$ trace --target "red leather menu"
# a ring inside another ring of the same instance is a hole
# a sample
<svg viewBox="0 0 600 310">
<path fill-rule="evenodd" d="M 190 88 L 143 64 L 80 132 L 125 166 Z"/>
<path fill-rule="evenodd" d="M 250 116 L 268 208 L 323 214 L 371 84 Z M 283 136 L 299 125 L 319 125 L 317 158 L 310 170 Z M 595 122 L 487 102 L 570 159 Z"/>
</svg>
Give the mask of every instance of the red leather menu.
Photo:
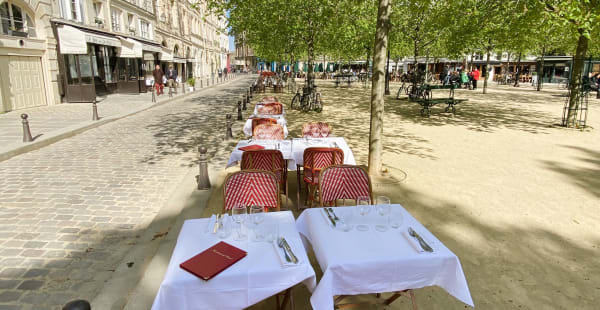
<svg viewBox="0 0 600 310">
<path fill-rule="evenodd" d="M 256 150 L 261 150 L 265 148 L 264 146 L 258 145 L 254 144 L 256 145 L 249 145 L 244 147 L 240 147 L 239 150 L 245 151 Z"/>
<path fill-rule="evenodd" d="M 222 241 L 186 261 L 180 264 L 180 268 L 181 268 L 195 275 L 204 280 L 209 280 L 247 255 L 247 252 Z"/>
</svg>

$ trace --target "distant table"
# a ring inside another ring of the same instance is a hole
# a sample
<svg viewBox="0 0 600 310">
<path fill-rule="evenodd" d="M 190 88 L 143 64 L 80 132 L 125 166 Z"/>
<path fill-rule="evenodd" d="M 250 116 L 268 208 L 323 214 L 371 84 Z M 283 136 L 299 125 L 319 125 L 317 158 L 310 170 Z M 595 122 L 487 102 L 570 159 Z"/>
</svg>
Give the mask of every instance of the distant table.
<svg viewBox="0 0 600 310">
<path fill-rule="evenodd" d="M 322 212 L 322 208 L 313 208 L 304 210 L 296 221 L 298 230 L 312 246 L 320 266 L 324 273 L 310 300 L 313 310 L 330 310 L 334 308 L 334 296 L 394 292 L 436 285 L 444 288 L 447 292 L 468 305 L 474 306 L 459 258 L 447 248 L 443 244 L 400 205 L 392 205 L 393 212 L 399 212 L 403 217 L 402 225 L 397 229 L 390 228 L 385 232 L 376 231 L 372 226 L 382 219 L 373 209 L 363 220 L 355 211 L 356 207 L 334 207 L 337 216 L 343 216 L 345 212 L 353 212 L 353 217 L 349 223 L 354 225 L 358 223 L 372 224 L 369 231 L 357 231 L 355 226 L 349 233 L 332 227 Z M 400 231 L 405 231 L 411 227 L 418 233 L 435 249 L 433 253 L 418 251 Z"/>
<path fill-rule="evenodd" d="M 298 284 L 302 283 L 312 291 L 316 285 L 316 280 L 314 271 L 305 252 L 303 244 L 296 229 L 293 214 L 289 211 L 267 213 L 263 225 L 271 221 L 278 223 L 279 235 L 284 236 L 301 262 L 296 266 L 283 266 L 276 252 L 275 244 L 264 242 L 240 241 L 233 241 L 234 233 L 224 241 L 248 252 L 247 256 L 219 274 L 211 280 L 205 281 L 180 268 L 179 264 L 221 241 L 217 236 L 205 231 L 210 219 L 194 219 L 185 221 L 180 233 L 163 281 L 155 298 L 152 310 L 169 310 L 214 309 L 233 310 L 244 309 L 263 300 Z"/>
</svg>

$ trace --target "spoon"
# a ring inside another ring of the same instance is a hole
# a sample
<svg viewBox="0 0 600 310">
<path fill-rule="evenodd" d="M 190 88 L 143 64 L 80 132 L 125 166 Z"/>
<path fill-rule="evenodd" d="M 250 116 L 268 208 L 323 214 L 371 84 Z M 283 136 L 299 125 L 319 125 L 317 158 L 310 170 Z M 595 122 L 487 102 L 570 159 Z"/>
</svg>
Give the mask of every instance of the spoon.
<svg viewBox="0 0 600 310">
<path fill-rule="evenodd" d="M 278 242 L 278 246 L 282 249 L 285 255 L 285 258 L 288 263 L 291 262 L 291 258 L 289 257 L 287 252 L 285 248 L 284 247 L 283 242 L 283 238 L 280 238 Z"/>
</svg>

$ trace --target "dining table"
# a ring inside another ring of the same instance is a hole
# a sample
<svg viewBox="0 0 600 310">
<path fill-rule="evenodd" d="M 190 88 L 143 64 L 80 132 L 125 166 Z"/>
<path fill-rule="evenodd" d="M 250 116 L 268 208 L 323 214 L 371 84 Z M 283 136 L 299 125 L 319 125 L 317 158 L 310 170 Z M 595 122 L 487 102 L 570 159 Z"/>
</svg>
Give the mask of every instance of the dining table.
<svg viewBox="0 0 600 310">
<path fill-rule="evenodd" d="M 296 228 L 294 216 L 290 211 L 264 213 L 264 222 L 258 226 L 265 227 L 275 227 L 277 238 L 284 237 L 298 261 L 286 262 L 283 258 L 282 250 L 275 241 L 256 241 L 252 236 L 252 228 L 245 233 L 249 236 L 244 240 L 238 241 L 236 237 L 237 228 L 228 236 L 213 233 L 212 227 L 216 217 L 186 220 L 182 227 L 165 275 L 154 301 L 152 310 L 180 310 L 213 309 L 233 310 L 244 309 L 276 294 L 302 283 L 311 291 L 316 287 L 315 273 L 309 261 L 303 244 Z M 247 252 L 246 256 L 211 279 L 206 281 L 180 268 L 180 264 L 216 244 L 221 240 Z M 231 226 L 238 224 L 230 221 Z"/>
<path fill-rule="evenodd" d="M 312 247 L 323 274 L 310 299 L 311 307 L 316 310 L 334 310 L 334 296 L 340 296 L 403 291 L 431 286 L 439 286 L 457 299 L 470 306 L 474 305 L 459 258 L 426 228 L 399 204 L 391 204 L 387 215 L 382 216 L 376 210 L 376 206 L 365 206 L 370 212 L 364 214 L 358 206 L 326 208 L 313 208 L 304 210 L 296 221 L 296 226 L 308 246 Z M 433 251 L 429 253 L 415 236 L 410 235 L 411 228 Z M 359 230 L 359 226 L 366 227 L 367 231 Z"/>
</svg>

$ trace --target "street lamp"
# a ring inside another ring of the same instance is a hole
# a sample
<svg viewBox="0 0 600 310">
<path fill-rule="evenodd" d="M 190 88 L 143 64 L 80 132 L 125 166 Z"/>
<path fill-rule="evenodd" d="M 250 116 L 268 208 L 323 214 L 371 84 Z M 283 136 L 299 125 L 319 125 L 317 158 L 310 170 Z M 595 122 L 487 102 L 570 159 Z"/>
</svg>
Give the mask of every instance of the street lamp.
<svg viewBox="0 0 600 310">
<path fill-rule="evenodd" d="M 389 83 L 390 81 L 389 69 L 390 51 L 389 47 L 388 45 L 387 56 L 387 61 L 385 75 L 385 90 L 384 94 L 386 95 L 390 95 Z"/>
</svg>

